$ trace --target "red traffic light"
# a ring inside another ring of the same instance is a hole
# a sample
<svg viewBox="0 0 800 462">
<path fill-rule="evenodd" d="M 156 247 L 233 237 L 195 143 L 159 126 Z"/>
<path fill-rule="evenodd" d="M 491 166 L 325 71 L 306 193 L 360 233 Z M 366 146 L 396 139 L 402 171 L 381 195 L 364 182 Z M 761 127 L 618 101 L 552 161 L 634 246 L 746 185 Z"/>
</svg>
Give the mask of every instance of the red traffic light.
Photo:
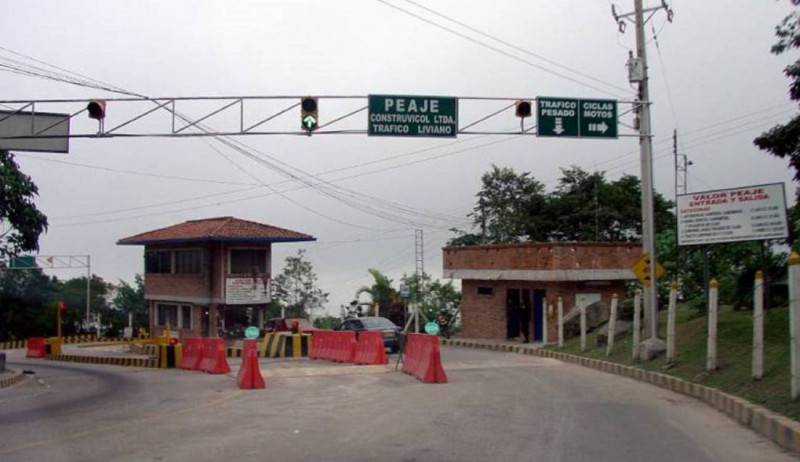
<svg viewBox="0 0 800 462">
<path fill-rule="evenodd" d="M 515 102 L 516 108 L 515 113 L 517 117 L 524 118 L 532 116 L 532 105 L 530 101 L 524 100 L 519 100 Z"/>
<path fill-rule="evenodd" d="M 177 345 L 178 343 L 178 339 L 173 337 L 169 339 L 169 344 L 173 346 Z"/>
<path fill-rule="evenodd" d="M 66 306 L 64 302 L 63 301 L 59 301 L 58 303 L 57 301 L 57 309 L 60 311 L 66 311 Z"/>
<path fill-rule="evenodd" d="M 99 120 L 103 120 L 105 117 L 106 102 L 103 100 L 95 100 L 97 101 L 92 101 L 87 105 L 87 109 L 89 113 L 89 117 L 93 119 Z"/>
</svg>

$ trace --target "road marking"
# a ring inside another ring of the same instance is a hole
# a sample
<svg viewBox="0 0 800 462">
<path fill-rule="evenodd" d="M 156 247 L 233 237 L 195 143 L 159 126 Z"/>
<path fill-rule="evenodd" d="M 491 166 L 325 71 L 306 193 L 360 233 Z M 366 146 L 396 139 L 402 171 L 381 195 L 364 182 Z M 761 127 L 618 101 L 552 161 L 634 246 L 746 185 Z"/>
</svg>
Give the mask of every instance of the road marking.
<svg viewBox="0 0 800 462">
<path fill-rule="evenodd" d="M 148 422 L 159 419 L 164 419 L 171 417 L 206 408 L 211 408 L 217 406 L 233 399 L 242 394 L 242 390 L 237 390 L 216 400 L 179 409 L 161 412 L 115 425 L 108 425 L 76 433 L 62 437 L 47 439 L 10 448 L 0 450 L 0 455 L 8 454 L 20 451 L 25 450 L 96 435 Z"/>
</svg>

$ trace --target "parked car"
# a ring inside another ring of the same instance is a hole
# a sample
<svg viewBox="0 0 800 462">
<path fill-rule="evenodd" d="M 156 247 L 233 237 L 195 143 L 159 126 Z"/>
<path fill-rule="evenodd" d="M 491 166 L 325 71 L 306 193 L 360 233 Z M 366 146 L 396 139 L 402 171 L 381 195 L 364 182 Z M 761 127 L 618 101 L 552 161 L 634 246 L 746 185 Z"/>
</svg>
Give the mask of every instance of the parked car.
<svg viewBox="0 0 800 462">
<path fill-rule="evenodd" d="M 334 329 L 341 331 L 355 331 L 357 336 L 360 331 L 378 331 L 382 332 L 384 347 L 390 349 L 391 353 L 398 353 L 400 346 L 400 340 L 402 329 L 386 318 L 382 317 L 363 317 L 359 318 L 351 318 L 346 320 L 339 326 Z"/>
<path fill-rule="evenodd" d="M 315 328 L 308 319 L 302 318 L 274 318 L 266 321 L 264 329 L 267 333 L 280 332 L 286 332 L 291 331 L 292 322 L 297 320 L 300 333 L 306 333 L 313 334 L 313 332 L 320 329 Z"/>
</svg>

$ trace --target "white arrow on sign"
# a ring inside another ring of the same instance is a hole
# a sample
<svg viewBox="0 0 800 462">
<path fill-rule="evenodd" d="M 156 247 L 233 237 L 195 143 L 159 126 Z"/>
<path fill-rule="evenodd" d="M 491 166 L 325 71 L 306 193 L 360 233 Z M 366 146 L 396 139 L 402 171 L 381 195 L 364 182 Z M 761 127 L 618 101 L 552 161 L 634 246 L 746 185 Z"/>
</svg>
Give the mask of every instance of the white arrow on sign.
<svg viewBox="0 0 800 462">
<path fill-rule="evenodd" d="M 589 131 L 594 131 L 603 133 L 604 134 L 608 129 L 609 127 L 604 121 L 598 124 L 589 124 Z"/>
<path fill-rule="evenodd" d="M 564 132 L 563 125 L 563 119 L 560 117 L 556 117 L 555 120 L 555 126 L 553 130 L 556 134 L 560 135 Z"/>
</svg>

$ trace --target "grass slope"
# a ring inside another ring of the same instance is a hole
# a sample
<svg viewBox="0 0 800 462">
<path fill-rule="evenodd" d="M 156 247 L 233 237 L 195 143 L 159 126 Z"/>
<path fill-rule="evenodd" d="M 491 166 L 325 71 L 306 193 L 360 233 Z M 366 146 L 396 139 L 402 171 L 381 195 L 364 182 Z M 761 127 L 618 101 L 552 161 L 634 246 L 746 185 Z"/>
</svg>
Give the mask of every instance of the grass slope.
<svg viewBox="0 0 800 462">
<path fill-rule="evenodd" d="M 606 345 L 597 346 L 597 330 L 587 335 L 587 352 L 579 353 L 580 338 L 569 339 L 561 351 L 638 367 L 673 375 L 693 382 L 717 388 L 794 419 L 800 420 L 800 403 L 790 400 L 790 382 L 789 313 L 787 308 L 778 308 L 765 311 L 764 328 L 764 376 L 760 381 L 751 380 L 752 354 L 752 311 L 734 311 L 726 307 L 720 309 L 718 329 L 718 370 L 709 373 L 705 372 L 707 317 L 697 317 L 697 312 L 681 305 L 676 316 L 677 353 L 674 363 L 668 365 L 663 355 L 648 363 L 634 362 L 632 358 L 632 338 L 630 334 L 615 342 L 614 349 L 610 357 L 605 357 Z M 666 312 L 662 312 L 660 327 L 662 339 L 666 337 Z M 559 350 L 556 346 L 547 348 Z"/>
</svg>

